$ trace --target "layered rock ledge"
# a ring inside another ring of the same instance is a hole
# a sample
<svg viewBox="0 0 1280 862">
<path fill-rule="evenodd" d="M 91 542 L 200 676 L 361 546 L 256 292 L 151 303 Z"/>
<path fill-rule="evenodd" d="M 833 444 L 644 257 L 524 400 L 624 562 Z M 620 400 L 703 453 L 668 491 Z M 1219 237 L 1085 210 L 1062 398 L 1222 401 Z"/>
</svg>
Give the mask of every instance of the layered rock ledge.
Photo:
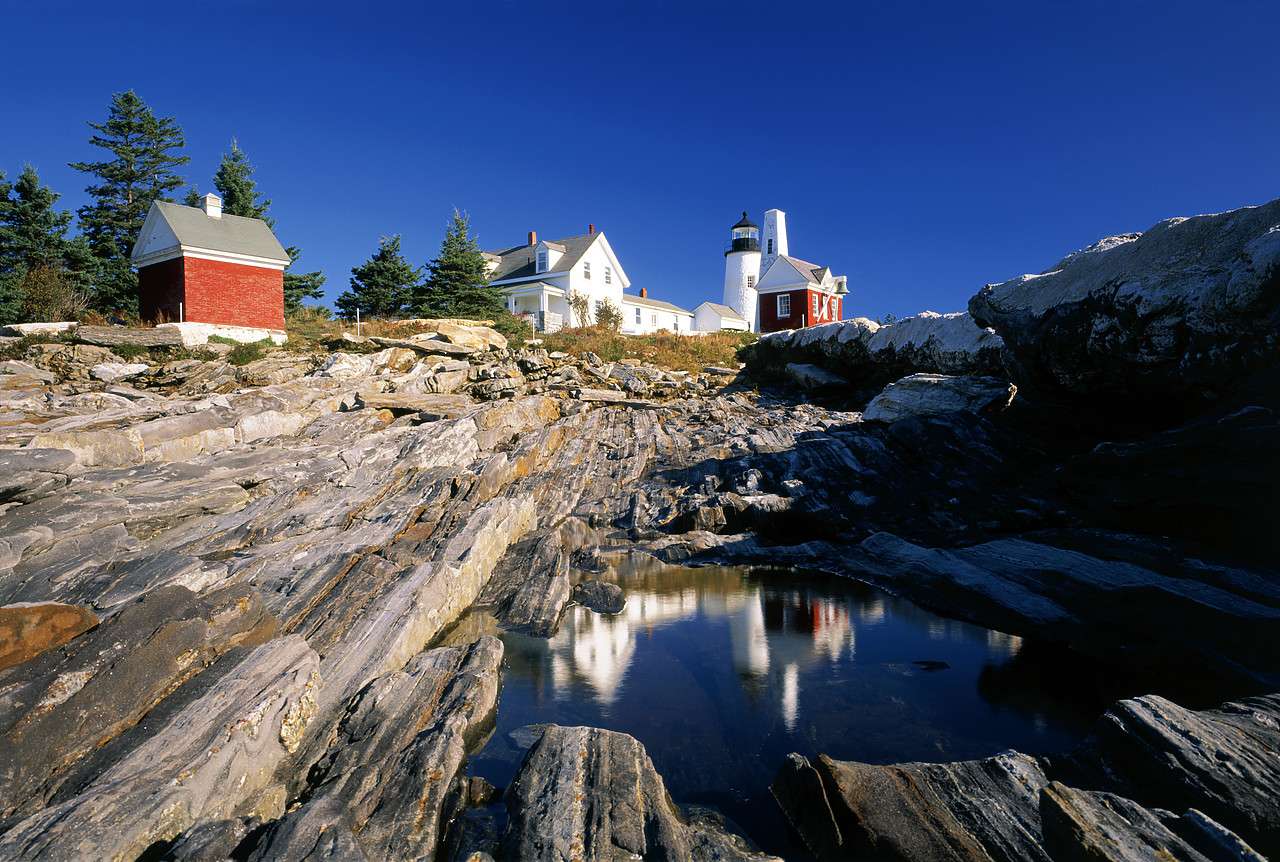
<svg viewBox="0 0 1280 862">
<path fill-rule="evenodd" d="M 746 368 L 683 374 L 441 331 L 413 339 L 341 339 L 326 357 L 280 351 L 240 368 L 217 356 L 133 363 L 88 340 L 36 345 L 0 366 L 0 617 L 20 643 L 0 673 L 0 857 L 37 859 L 562 858 L 576 854 L 706 859 L 760 858 L 756 849 L 713 815 L 671 801 L 637 741 L 591 728 L 547 730 L 506 793 L 464 775 L 465 759 L 489 734 L 501 675 L 501 642 L 450 630 L 468 610 L 485 607 L 504 628 L 549 635 L 572 600 L 609 612 L 620 598 L 582 578 L 602 546 L 633 548 L 672 561 L 788 564 L 856 577 L 950 616 L 1050 642 L 1144 672 L 1161 691 L 1117 703 L 1085 745 L 1054 758 L 1002 753 L 980 763 L 882 766 L 791 760 L 776 786 L 796 826 L 822 859 L 869 852 L 883 858 L 1071 858 L 1143 846 L 1185 858 L 1244 858 L 1275 851 L 1276 691 L 1280 691 L 1280 556 L 1270 536 L 1280 497 L 1280 372 L 1263 321 L 1280 319 L 1280 278 L 1272 255 L 1280 202 L 1105 242 L 1041 276 L 984 291 L 967 315 L 924 315 L 881 328 L 867 320 L 762 338 Z M 503 797 L 506 830 L 467 812 Z M 802 390 L 780 372 L 789 364 L 807 369 Z M 1093 341 L 1075 337 L 1087 308 Z"/>
</svg>

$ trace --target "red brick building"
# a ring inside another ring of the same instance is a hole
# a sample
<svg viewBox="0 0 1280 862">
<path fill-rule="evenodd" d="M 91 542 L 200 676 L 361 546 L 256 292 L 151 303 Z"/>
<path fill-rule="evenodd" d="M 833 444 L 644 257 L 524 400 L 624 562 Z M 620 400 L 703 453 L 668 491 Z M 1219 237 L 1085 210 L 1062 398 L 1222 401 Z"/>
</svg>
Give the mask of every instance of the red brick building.
<svg viewBox="0 0 1280 862">
<path fill-rule="evenodd" d="M 817 266 L 783 254 L 773 260 L 757 285 L 759 325 L 760 332 L 765 333 L 800 328 L 842 320 L 842 299 L 848 292 L 845 278 L 831 275 L 829 268 Z"/>
<path fill-rule="evenodd" d="M 283 272 L 290 259 L 264 220 L 222 214 L 218 195 L 206 194 L 199 209 L 166 202 L 153 202 L 131 257 L 139 276 L 139 308 L 142 319 L 152 322 L 194 322 L 269 329 L 283 329 Z"/>
</svg>

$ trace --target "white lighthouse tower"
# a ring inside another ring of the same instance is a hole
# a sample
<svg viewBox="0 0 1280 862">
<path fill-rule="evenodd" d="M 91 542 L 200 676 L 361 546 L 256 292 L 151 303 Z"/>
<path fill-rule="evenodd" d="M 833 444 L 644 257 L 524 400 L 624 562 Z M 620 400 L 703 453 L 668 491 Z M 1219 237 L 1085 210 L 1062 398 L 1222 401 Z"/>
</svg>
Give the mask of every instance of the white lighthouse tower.
<svg viewBox="0 0 1280 862">
<path fill-rule="evenodd" d="M 777 209 L 769 209 L 764 216 L 763 234 L 761 238 L 762 254 L 760 264 L 760 274 L 764 274 L 778 257 L 789 255 L 785 217 L 785 213 Z"/>
<path fill-rule="evenodd" d="M 757 292 L 756 287 L 760 274 L 761 256 L 758 225 L 751 222 L 744 210 L 742 219 L 731 228 L 732 235 L 725 248 L 725 275 L 723 304 L 731 308 L 747 321 L 753 331 L 757 331 Z"/>
</svg>

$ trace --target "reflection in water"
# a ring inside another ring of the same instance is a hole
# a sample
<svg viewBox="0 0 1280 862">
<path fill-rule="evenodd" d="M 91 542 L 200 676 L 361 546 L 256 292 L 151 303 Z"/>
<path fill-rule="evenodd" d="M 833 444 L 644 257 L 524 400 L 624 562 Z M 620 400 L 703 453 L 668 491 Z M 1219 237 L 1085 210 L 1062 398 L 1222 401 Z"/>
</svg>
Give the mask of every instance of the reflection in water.
<svg viewBox="0 0 1280 862">
<path fill-rule="evenodd" d="M 529 740 L 520 727 L 547 722 L 603 727 L 631 734 L 644 744 L 677 802 L 715 804 L 733 820 L 752 824 L 749 833 L 766 849 L 788 858 L 804 858 L 788 840 L 767 786 L 788 752 L 878 763 L 972 759 L 1014 748 L 1033 754 L 1065 749 L 1080 739 L 1105 703 L 1074 701 L 1062 693 L 1062 676 L 1080 675 L 1080 665 L 1045 659 L 1044 649 L 1027 649 L 1021 639 L 939 617 L 875 589 L 847 579 L 711 567 L 694 569 L 660 565 L 641 555 L 629 555 L 601 578 L 621 584 L 628 599 L 623 613 L 604 617 L 577 606 L 570 608 L 557 635 L 549 640 L 503 633 L 507 663 L 496 733 L 469 769 L 501 785 L 510 780 Z"/>
<path fill-rule="evenodd" d="M 982 639 L 992 659 L 1003 660 L 1017 656 L 1021 639 L 932 616 L 878 591 L 850 581 L 835 582 L 843 591 L 834 594 L 829 588 L 790 584 L 738 569 L 717 568 L 688 569 L 668 567 L 668 582 L 656 582 L 651 572 L 614 575 L 627 594 L 625 611 L 615 616 L 598 615 L 578 605 L 570 608 L 558 634 L 546 641 L 506 635 L 507 647 L 544 663 L 557 699 L 564 699 L 578 687 L 586 686 L 606 715 L 618 700 L 641 638 L 652 638 L 660 627 L 695 620 L 706 626 L 722 620 L 727 624 L 728 642 L 720 646 L 731 658 L 732 666 L 749 692 L 774 692 L 777 710 L 789 732 L 795 730 L 800 714 L 801 673 L 824 663 L 853 662 L 858 628 L 884 624 L 892 604 L 897 620 L 917 619 L 927 640 Z"/>
</svg>

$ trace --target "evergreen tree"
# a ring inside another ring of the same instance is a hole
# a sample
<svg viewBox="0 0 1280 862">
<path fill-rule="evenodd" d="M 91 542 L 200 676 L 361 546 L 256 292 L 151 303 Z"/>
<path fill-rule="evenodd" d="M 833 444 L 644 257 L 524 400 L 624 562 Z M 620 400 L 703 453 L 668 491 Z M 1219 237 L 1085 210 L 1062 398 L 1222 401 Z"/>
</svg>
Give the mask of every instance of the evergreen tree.
<svg viewBox="0 0 1280 862">
<path fill-rule="evenodd" d="M 182 130 L 173 118 L 158 118 L 132 90 L 114 95 L 106 123 L 87 123 L 97 132 L 88 141 L 112 154 L 108 161 L 71 163 L 72 168 L 94 176 L 99 182 L 85 189 L 95 200 L 79 210 L 80 227 L 95 257 L 103 263 L 95 294 L 95 305 L 104 310 L 120 309 L 130 313 L 137 313 L 137 279 L 128 259 L 152 201 L 171 200 L 170 194 L 186 182 L 175 171 L 189 162 L 189 157 L 176 153 L 185 146 Z"/>
<path fill-rule="evenodd" d="M 226 214 L 263 219 L 274 232 L 275 220 L 266 215 L 272 200 L 258 200 L 261 196 L 252 177 L 255 167 L 249 163 L 248 158 L 234 138 L 231 153 L 223 155 L 219 168 L 214 177 L 214 185 L 223 200 L 223 210 Z M 290 246 L 285 249 L 291 261 L 284 274 L 284 304 L 286 314 L 300 310 L 305 299 L 320 300 L 324 298 L 322 287 L 326 278 L 321 271 L 298 273 L 292 272 L 292 265 L 301 255 L 300 247 Z M 198 199 L 194 186 L 187 197 Z"/>
<path fill-rule="evenodd" d="M 411 266 L 401 252 L 399 234 L 390 238 L 382 237 L 378 251 L 367 261 L 352 270 L 351 289 L 337 298 L 336 304 L 344 317 L 354 318 L 357 310 L 365 316 L 392 317 L 402 312 L 421 281 L 421 271 Z"/>
<path fill-rule="evenodd" d="M 431 274 L 411 299 L 412 304 L 422 316 L 443 317 L 495 318 L 506 314 L 506 304 L 502 292 L 489 285 L 487 266 L 474 239 L 469 236 L 468 216 L 455 210 L 438 257 L 426 265 Z"/>
<path fill-rule="evenodd" d="M 219 168 L 214 177 L 214 185 L 223 200 L 223 213 L 231 215 L 263 219 L 274 231 L 275 221 L 266 215 L 271 200 L 259 200 L 260 194 L 256 189 L 256 181 L 251 178 L 255 168 L 249 164 L 247 156 L 238 146 L 238 141 L 233 139 L 231 153 L 223 155 Z"/>
<path fill-rule="evenodd" d="M 0 172 L 0 317 L 9 320 L 55 312 L 82 304 L 79 300 L 69 305 L 60 301 L 74 293 L 82 294 L 91 285 L 94 262 L 87 244 L 81 236 L 70 240 L 67 235 L 73 216 L 69 210 L 58 211 L 53 207 L 60 195 L 41 185 L 37 171 L 28 163 L 15 183 L 9 184 Z M 45 300 L 34 305 L 27 302 L 27 283 L 39 283 Z"/>
<path fill-rule="evenodd" d="M 7 180 L 4 171 L 0 168 L 0 323 L 18 322 L 21 308 L 21 295 L 18 290 L 21 274 L 15 272 L 10 261 L 10 251 L 17 236 L 8 223 L 8 214 L 13 206 L 9 196 L 12 186 Z"/>
</svg>

